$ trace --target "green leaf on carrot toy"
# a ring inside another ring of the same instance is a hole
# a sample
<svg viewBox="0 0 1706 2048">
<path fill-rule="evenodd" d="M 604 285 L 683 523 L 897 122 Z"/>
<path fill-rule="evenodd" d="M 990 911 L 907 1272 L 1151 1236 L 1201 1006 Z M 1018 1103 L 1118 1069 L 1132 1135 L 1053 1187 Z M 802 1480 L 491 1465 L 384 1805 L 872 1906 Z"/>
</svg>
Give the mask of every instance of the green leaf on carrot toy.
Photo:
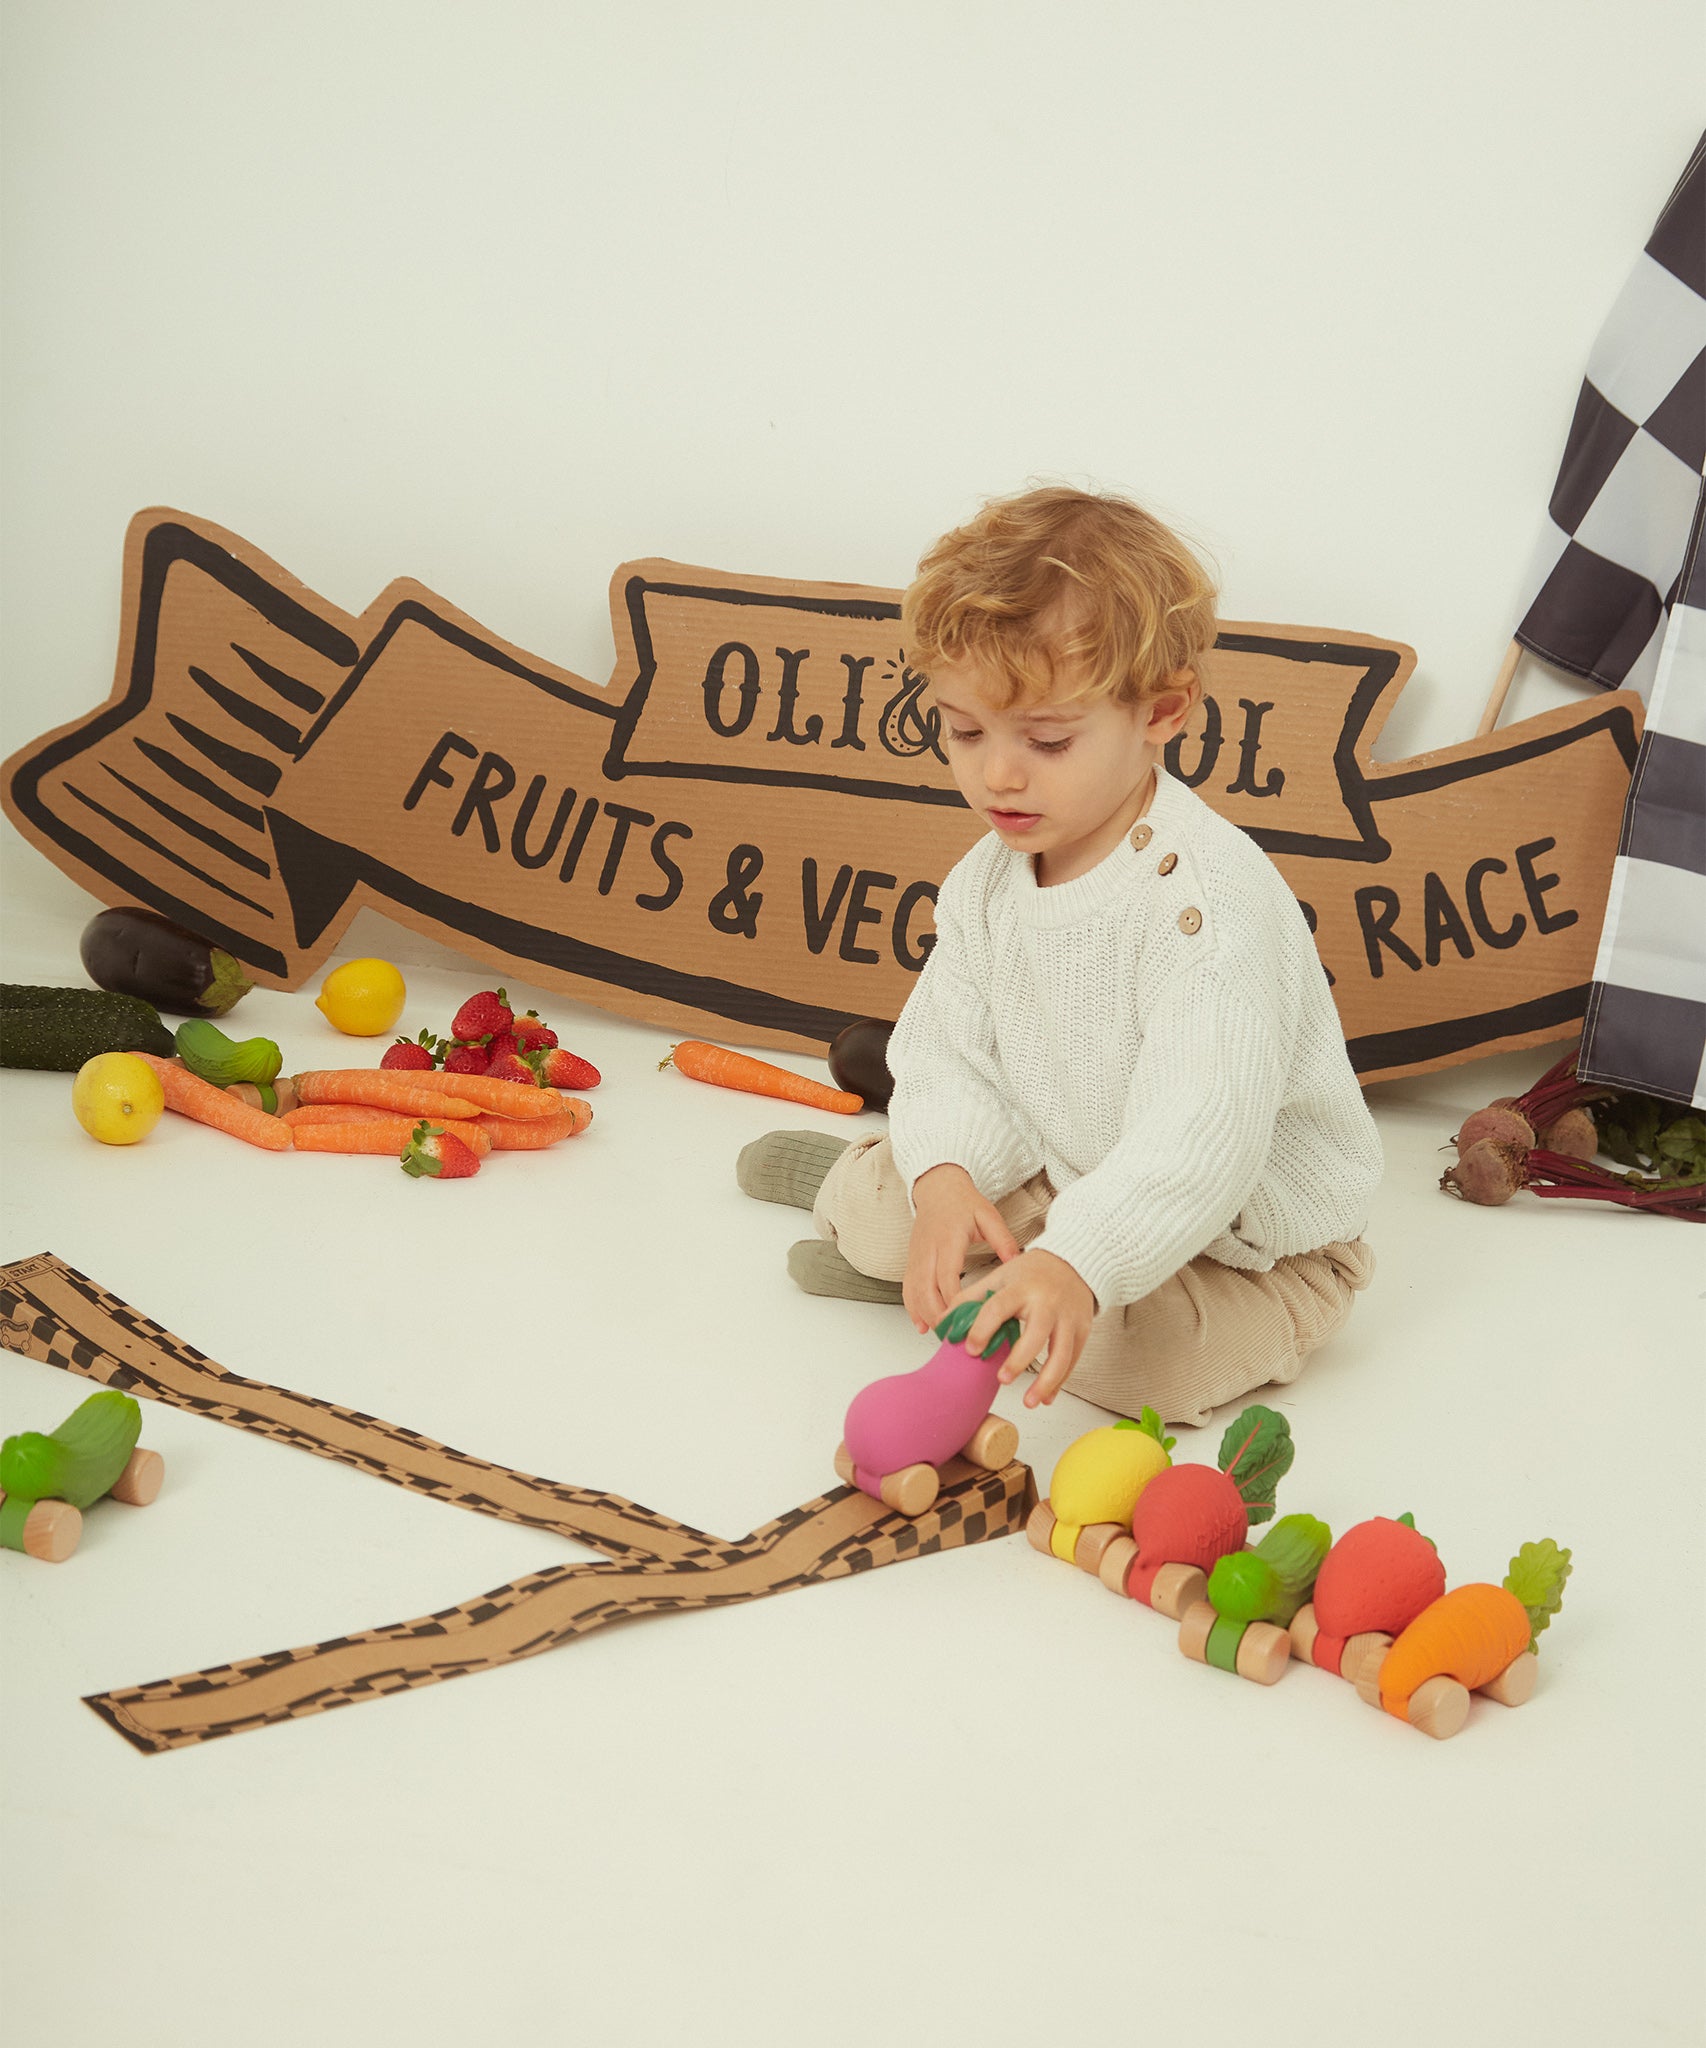
<svg viewBox="0 0 1706 2048">
<path fill-rule="evenodd" d="M 1219 1448 L 1218 1463 L 1222 1472 L 1232 1480 L 1245 1504 L 1251 1525 L 1272 1519 L 1278 1484 L 1292 1465 L 1296 1450 L 1285 1417 L 1257 1403 L 1245 1409 L 1227 1429 Z"/>
<path fill-rule="evenodd" d="M 1503 1586 L 1527 1609 L 1531 1627 L 1530 1649 L 1537 1649 L 1538 1637 L 1561 1608 L 1564 1586 L 1571 1572 L 1571 1551 L 1548 1539 L 1523 1545 L 1511 1562 Z"/>
</svg>

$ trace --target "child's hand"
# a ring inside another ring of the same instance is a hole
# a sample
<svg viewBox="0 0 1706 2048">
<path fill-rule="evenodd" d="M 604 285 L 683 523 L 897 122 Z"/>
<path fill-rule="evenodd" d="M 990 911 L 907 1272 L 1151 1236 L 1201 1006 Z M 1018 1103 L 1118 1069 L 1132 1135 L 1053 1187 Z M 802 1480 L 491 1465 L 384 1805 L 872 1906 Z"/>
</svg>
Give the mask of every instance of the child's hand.
<svg viewBox="0 0 1706 2048">
<path fill-rule="evenodd" d="M 903 1301 L 921 1335 L 938 1322 L 959 1295 L 967 1252 L 973 1243 L 983 1241 L 1004 1261 L 1016 1258 L 1020 1247 L 994 1205 L 983 1196 L 963 1167 L 945 1163 L 922 1174 L 911 1189 L 915 1214 L 903 1284 Z"/>
<path fill-rule="evenodd" d="M 965 1338 L 966 1349 L 978 1356 L 1009 1317 L 1020 1321 L 1020 1334 L 1001 1364 L 999 1378 L 1009 1385 L 1026 1366 L 1048 1353 L 1024 1399 L 1025 1406 L 1050 1405 L 1079 1360 L 1096 1310 L 1093 1291 L 1067 1262 L 1045 1250 L 1034 1248 L 1020 1254 L 998 1272 L 964 1289 L 958 1300 L 978 1298 L 992 1278 L 995 1288 Z"/>
</svg>

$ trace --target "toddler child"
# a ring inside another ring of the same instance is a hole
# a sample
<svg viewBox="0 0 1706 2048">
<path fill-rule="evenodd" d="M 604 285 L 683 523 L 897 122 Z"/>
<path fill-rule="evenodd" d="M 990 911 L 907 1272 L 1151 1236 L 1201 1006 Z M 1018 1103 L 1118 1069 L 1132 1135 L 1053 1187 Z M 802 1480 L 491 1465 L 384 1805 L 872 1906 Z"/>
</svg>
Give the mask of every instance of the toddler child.
<svg viewBox="0 0 1706 2048">
<path fill-rule="evenodd" d="M 738 1177 L 749 1193 L 811 1207 L 818 1237 L 793 1248 L 789 1269 L 808 1290 L 903 1303 L 922 1333 L 958 1301 L 992 1291 L 967 1339 L 979 1350 L 1009 1316 L 1021 1326 L 1001 1376 L 1037 1370 L 1026 1404 L 1050 1403 L 1063 1385 L 1110 1410 L 1192 1424 L 1263 1383 L 1294 1379 L 1305 1357 L 1343 1323 L 1374 1262 L 1360 1239 L 1381 1155 L 1306 919 L 1285 881 L 1256 843 L 1165 772 L 1160 757 L 1200 696 L 1199 666 L 1215 635 L 1213 584 L 1183 542 L 1123 498 L 1052 487 L 994 503 L 928 551 L 903 606 L 908 662 L 929 677 L 944 753 L 966 804 L 992 828 L 949 872 L 938 895 L 935 944 L 889 1040 L 889 1133 L 846 1144 L 822 1132 L 775 1132 L 745 1148 Z"/>
</svg>

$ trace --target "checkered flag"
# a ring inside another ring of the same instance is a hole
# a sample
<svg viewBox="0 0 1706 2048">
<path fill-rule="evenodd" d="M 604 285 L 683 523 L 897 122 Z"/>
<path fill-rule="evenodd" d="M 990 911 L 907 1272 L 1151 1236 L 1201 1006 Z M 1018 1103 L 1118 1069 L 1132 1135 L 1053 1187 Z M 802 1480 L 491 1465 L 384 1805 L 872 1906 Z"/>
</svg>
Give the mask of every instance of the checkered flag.
<svg viewBox="0 0 1706 2048">
<path fill-rule="evenodd" d="M 1649 702 L 1616 859 L 1578 1066 L 1584 1078 L 1706 1107 L 1706 507 L 1706 144 L 1703 136 L 1595 345 L 1578 401 L 1515 640 L 1547 662 L 1606 688 L 1631 687 Z"/>
</svg>

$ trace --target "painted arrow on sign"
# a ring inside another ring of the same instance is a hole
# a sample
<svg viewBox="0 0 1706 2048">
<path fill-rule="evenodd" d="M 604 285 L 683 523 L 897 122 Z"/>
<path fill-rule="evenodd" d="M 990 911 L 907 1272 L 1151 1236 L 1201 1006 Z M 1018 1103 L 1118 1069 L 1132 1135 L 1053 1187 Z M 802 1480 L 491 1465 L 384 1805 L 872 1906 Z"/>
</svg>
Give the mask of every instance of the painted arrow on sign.
<svg viewBox="0 0 1706 2048">
<path fill-rule="evenodd" d="M 293 988 L 315 973 L 364 905 L 483 962 L 631 1016 L 753 1044 L 817 1050 L 854 1016 L 894 1017 L 929 952 L 936 885 L 979 833 L 945 766 L 924 679 L 906 664 L 896 591 L 729 575 L 660 561 L 624 564 L 610 586 L 617 665 L 603 688 L 501 640 L 421 585 L 394 582 L 358 617 L 331 605 L 238 537 L 186 514 L 139 513 L 126 536 L 122 637 L 113 692 L 104 706 L 22 749 L 3 769 L 6 813 L 45 855 L 104 901 L 148 903 L 230 950 L 263 982 Z M 1205 669 L 1205 701 L 1168 753 L 1169 769 L 1269 850 L 1309 912 L 1359 1074 L 1379 1079 L 1563 1036 L 1582 1015 L 1638 731 L 1639 701 L 1627 692 L 1560 709 L 1487 738 L 1397 763 L 1375 763 L 1372 746 L 1415 661 L 1408 647 L 1363 635 L 1227 622 Z"/>
</svg>

